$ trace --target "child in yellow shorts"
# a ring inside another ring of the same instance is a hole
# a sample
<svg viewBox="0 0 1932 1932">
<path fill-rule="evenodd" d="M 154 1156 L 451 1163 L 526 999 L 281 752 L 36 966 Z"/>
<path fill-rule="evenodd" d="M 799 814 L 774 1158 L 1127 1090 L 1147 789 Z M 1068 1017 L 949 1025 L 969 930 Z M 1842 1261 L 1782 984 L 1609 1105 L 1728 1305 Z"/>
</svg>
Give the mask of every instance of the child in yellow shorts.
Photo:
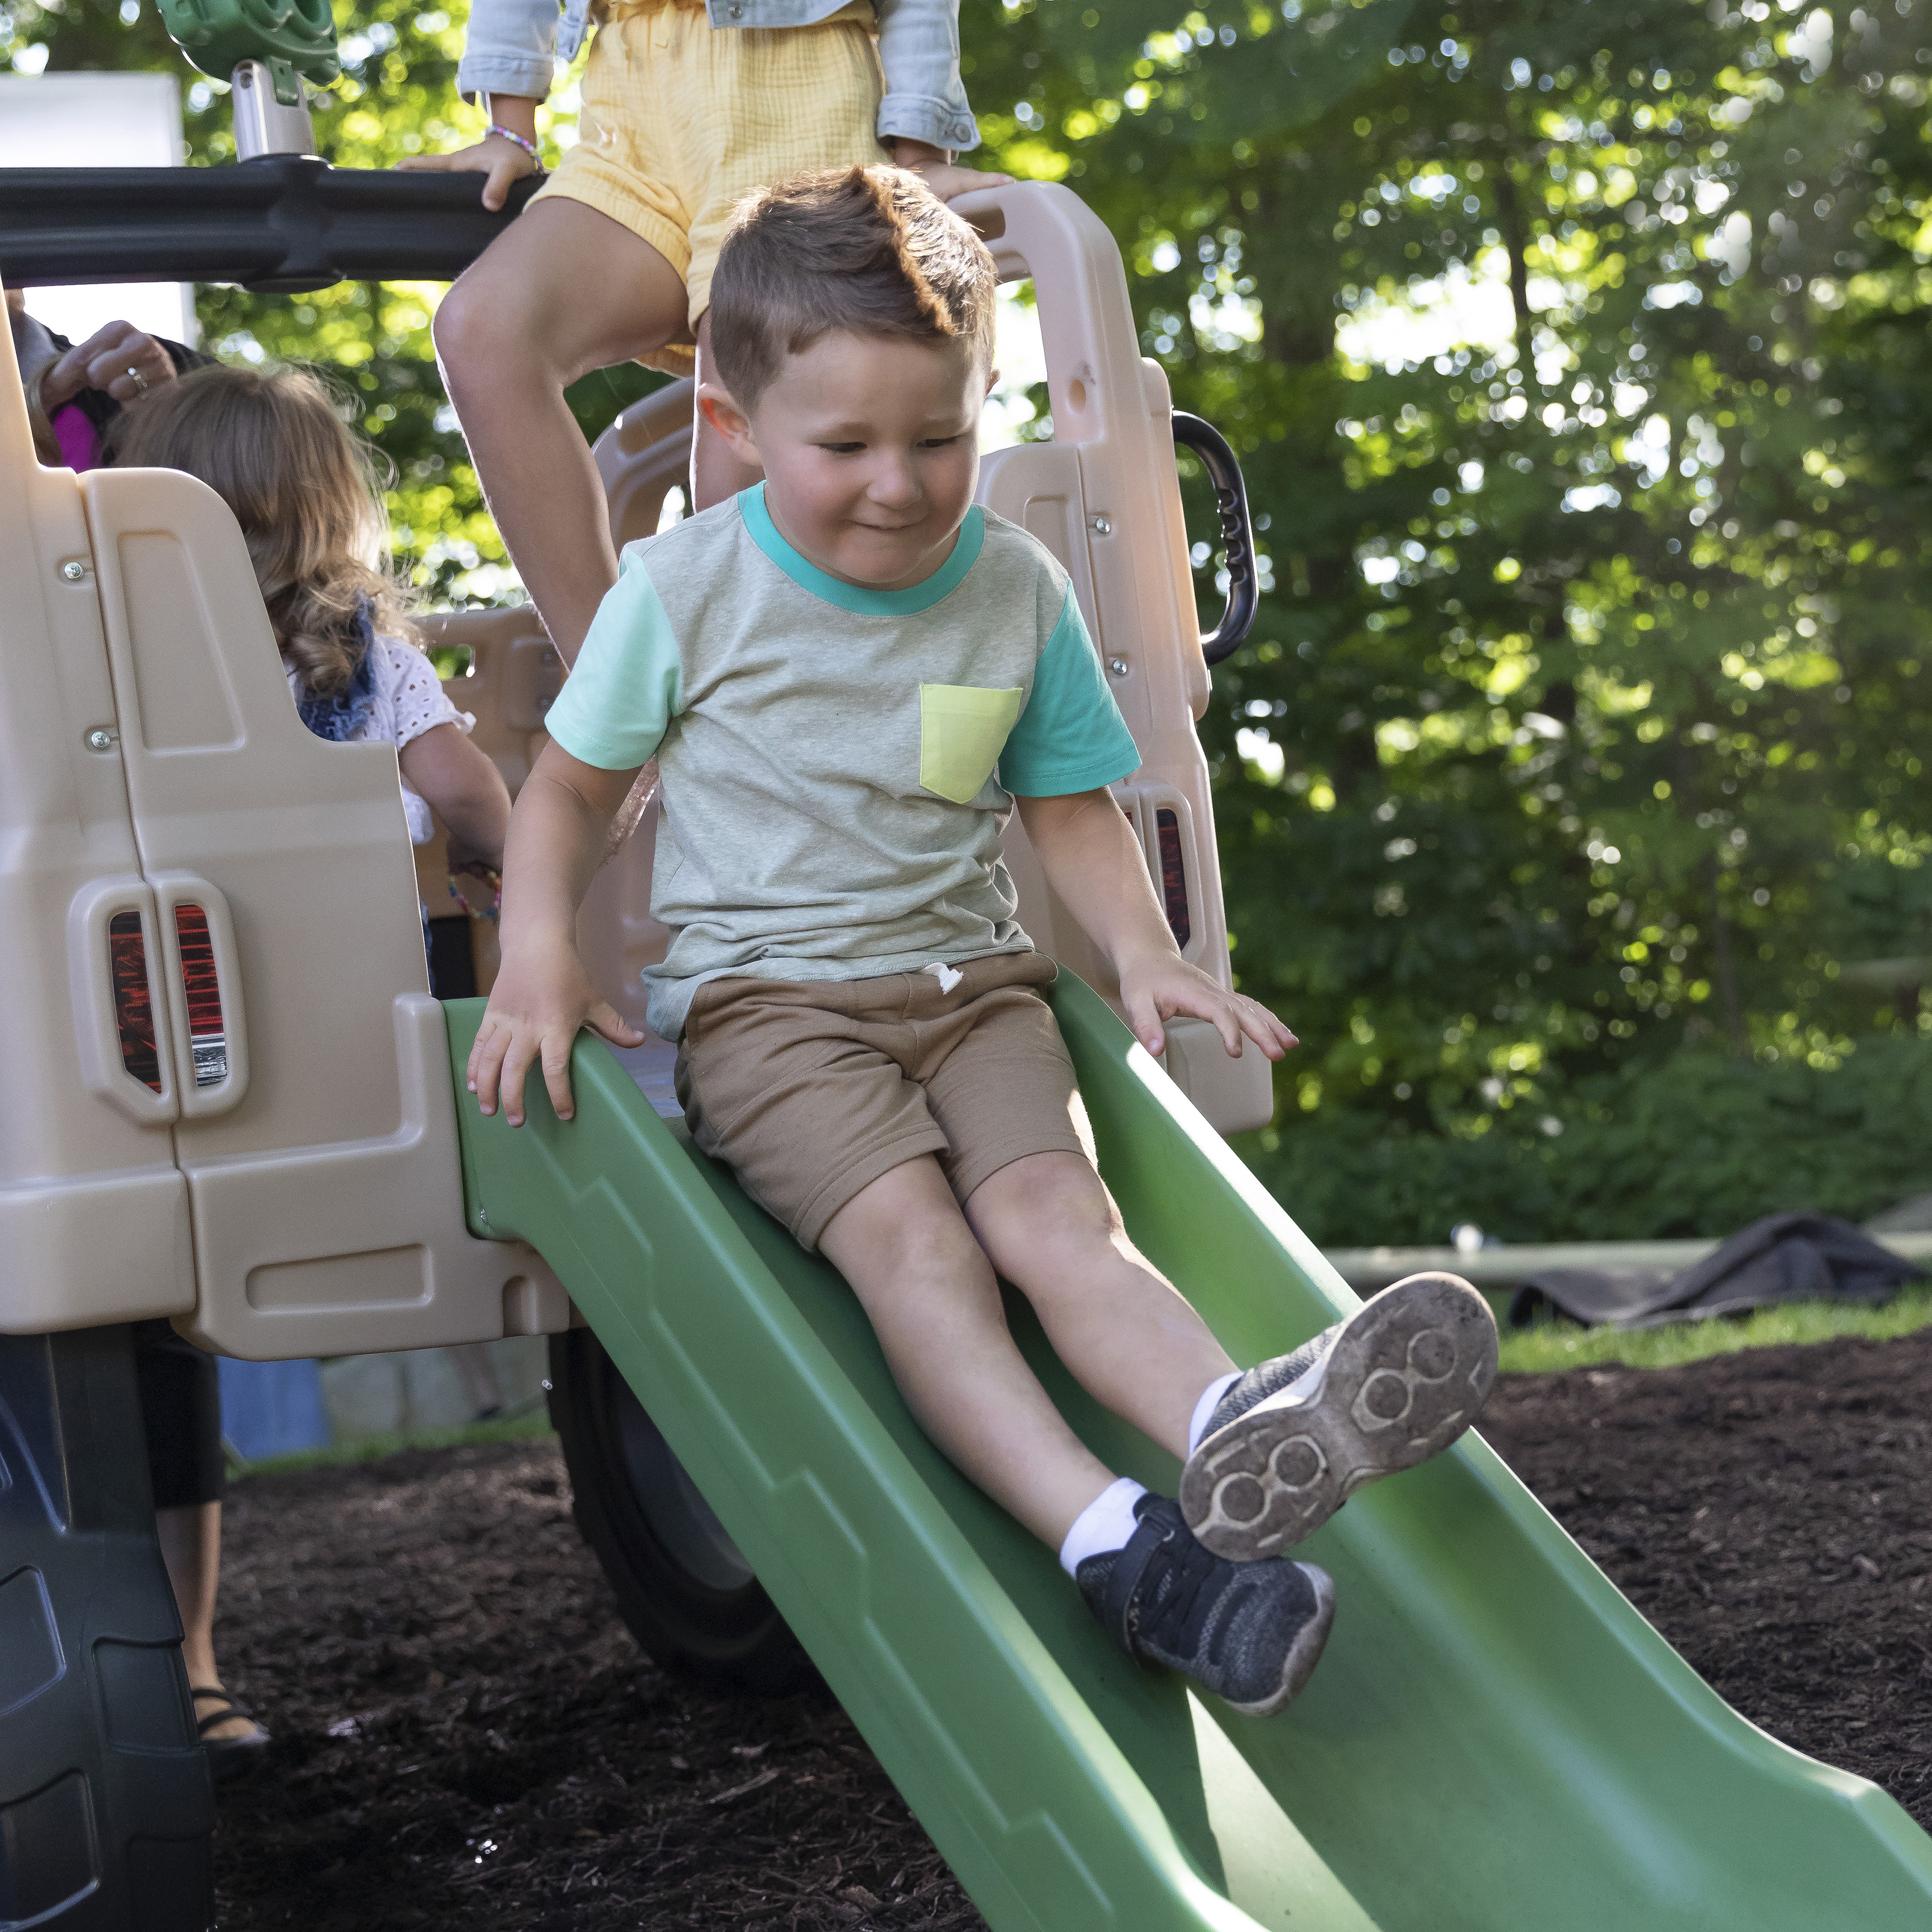
<svg viewBox="0 0 1932 1932">
<path fill-rule="evenodd" d="M 591 370 L 634 359 L 683 375 L 706 364 L 711 272 L 730 212 L 742 196 L 777 178 L 844 164 L 890 162 L 916 170 L 943 197 L 1007 179 L 956 168 L 953 156 L 979 140 L 958 71 L 957 0 L 601 0 L 598 28 L 583 77 L 578 141 L 524 212 L 454 286 L 436 318 L 435 336 L 447 383 L 494 515 L 532 600 L 566 662 L 572 661 L 617 568 L 596 468 L 563 397 L 568 385 Z M 412 158 L 404 167 L 485 171 L 484 205 L 499 208 L 512 181 L 536 168 L 536 110 L 550 87 L 556 0 L 475 0 L 458 86 L 481 100 L 492 124 L 480 144 L 448 154 Z M 758 479 L 700 421 L 692 463 L 692 508 L 706 508 Z M 572 56 L 587 0 L 572 0 L 557 52 Z"/>
</svg>

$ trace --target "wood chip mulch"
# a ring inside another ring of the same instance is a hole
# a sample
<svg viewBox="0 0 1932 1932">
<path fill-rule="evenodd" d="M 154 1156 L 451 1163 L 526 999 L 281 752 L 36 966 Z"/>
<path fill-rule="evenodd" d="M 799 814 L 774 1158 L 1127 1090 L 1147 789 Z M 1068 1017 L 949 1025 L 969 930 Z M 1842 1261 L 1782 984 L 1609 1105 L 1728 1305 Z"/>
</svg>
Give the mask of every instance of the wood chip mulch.
<svg viewBox="0 0 1932 1932">
<path fill-rule="evenodd" d="M 556 1445 L 541 1440 L 404 1454 L 376 1464 L 253 1478 L 231 1492 L 218 1646 L 230 1682 L 266 1712 L 276 1742 L 264 1776 L 223 1794 L 215 1850 L 221 1931 L 671 1932 L 671 1928 L 963 1932 L 983 1924 L 840 1709 L 822 1690 L 775 1702 L 735 1695 L 661 1671 L 636 1648 L 574 1523 Z M 1932 1331 L 1899 1341 L 1750 1352 L 1664 1372 L 1606 1369 L 1504 1379 L 1483 1421 L 1483 1431 L 1644 1612 L 1735 1706 L 1778 1737 L 1876 1781 L 1932 1824 Z"/>
</svg>

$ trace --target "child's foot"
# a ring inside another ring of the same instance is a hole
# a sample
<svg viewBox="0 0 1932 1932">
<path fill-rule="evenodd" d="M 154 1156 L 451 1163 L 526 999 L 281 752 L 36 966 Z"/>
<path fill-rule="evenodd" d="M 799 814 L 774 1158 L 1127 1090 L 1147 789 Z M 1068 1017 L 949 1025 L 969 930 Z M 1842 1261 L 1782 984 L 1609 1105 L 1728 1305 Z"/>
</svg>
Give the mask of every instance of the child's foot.
<svg viewBox="0 0 1932 1932">
<path fill-rule="evenodd" d="M 1333 1619 L 1333 1585 L 1327 1573 L 1312 1565 L 1285 1562 L 1240 1566 L 1212 1555 L 1189 1532 L 1176 1504 L 1149 1494 L 1136 1505 L 1137 1527 L 1124 1549 L 1089 1557 L 1078 1564 L 1076 1581 L 1090 1609 L 1131 1656 L 1174 1669 L 1246 1714 L 1270 1715 L 1283 1708 L 1304 1686 L 1322 1652 Z"/>
<path fill-rule="evenodd" d="M 1496 1327 L 1486 1301 L 1468 1282 L 1444 1274 L 1412 1276 L 1371 1299 L 1355 1314 L 1293 1352 L 1246 1372 L 1217 1403 L 1184 1472 L 1178 1498 L 1188 1526 L 1214 1554 L 1240 1562 L 1276 1556 L 1322 1526 L 1354 1490 L 1378 1478 L 1423 1462 L 1444 1448 L 1474 1421 L 1492 1384 L 1497 1367 Z"/>
</svg>

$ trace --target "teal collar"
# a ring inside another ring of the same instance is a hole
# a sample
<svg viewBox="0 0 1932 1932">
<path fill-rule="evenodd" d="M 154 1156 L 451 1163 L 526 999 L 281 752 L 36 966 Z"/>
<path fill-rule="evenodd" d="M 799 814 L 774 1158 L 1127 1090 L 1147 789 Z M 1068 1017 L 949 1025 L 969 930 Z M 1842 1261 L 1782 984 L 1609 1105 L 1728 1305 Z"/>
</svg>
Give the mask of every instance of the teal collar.
<svg viewBox="0 0 1932 1932">
<path fill-rule="evenodd" d="M 978 557 L 983 542 L 985 519 L 977 504 L 968 508 L 949 558 L 931 577 L 907 589 L 881 592 L 850 584 L 819 569 L 791 547 L 773 523 L 765 500 L 765 484 L 762 482 L 742 492 L 737 499 L 743 521 L 760 550 L 795 584 L 818 598 L 850 614 L 872 616 L 905 616 L 923 611 L 939 603 L 958 586 Z"/>
</svg>

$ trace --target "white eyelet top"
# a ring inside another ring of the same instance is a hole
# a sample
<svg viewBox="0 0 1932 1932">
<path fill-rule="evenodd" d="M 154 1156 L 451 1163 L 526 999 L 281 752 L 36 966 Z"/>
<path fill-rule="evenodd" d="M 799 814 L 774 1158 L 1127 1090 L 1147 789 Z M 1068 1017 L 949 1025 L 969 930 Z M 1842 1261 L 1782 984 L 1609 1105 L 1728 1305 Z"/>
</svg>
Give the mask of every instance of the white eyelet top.
<svg viewBox="0 0 1932 1932">
<path fill-rule="evenodd" d="M 424 652 L 399 639 L 379 634 L 374 638 L 370 658 L 374 704 L 368 716 L 350 731 L 344 742 L 391 742 L 399 752 L 416 738 L 441 724 L 454 724 L 467 735 L 475 727 L 474 716 L 460 710 L 445 694 L 432 663 Z M 427 843 L 434 836 L 430 807 L 404 780 L 400 788 L 411 840 L 417 846 Z M 304 692 L 295 671 L 287 673 L 292 695 L 299 700 Z"/>
</svg>

